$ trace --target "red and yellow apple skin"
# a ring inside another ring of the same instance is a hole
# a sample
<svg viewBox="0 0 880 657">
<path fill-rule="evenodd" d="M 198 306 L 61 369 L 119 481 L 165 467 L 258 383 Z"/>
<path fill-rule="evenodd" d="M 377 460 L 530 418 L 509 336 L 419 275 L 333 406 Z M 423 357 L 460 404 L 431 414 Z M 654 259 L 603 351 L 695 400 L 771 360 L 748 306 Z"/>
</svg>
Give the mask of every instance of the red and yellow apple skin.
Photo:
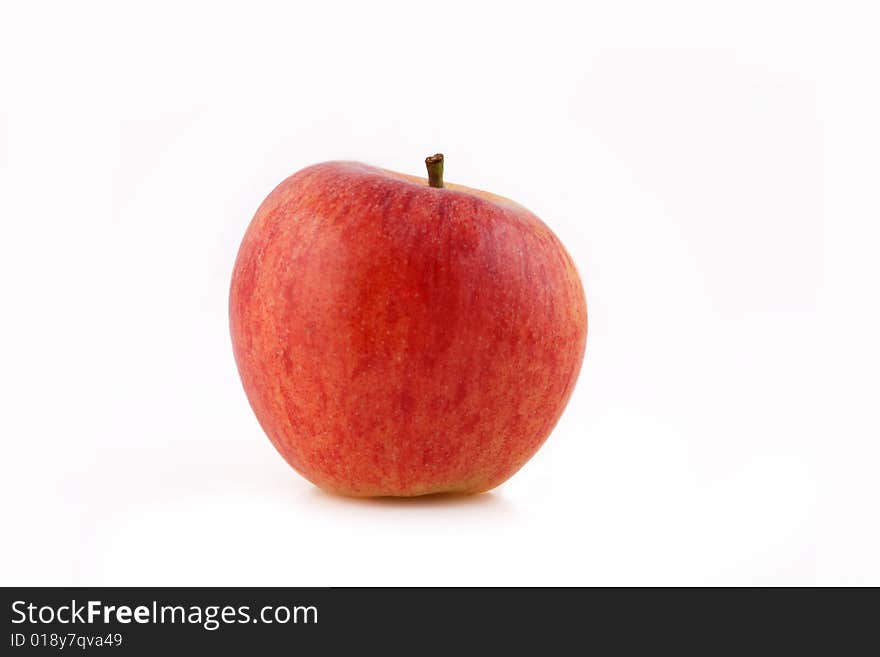
<svg viewBox="0 0 880 657">
<path fill-rule="evenodd" d="M 328 162 L 307 168 L 286 179 L 262 202 L 245 235 L 233 270 L 229 309 L 234 353 L 246 394 L 260 423 L 276 448 L 294 469 L 322 489 L 350 496 L 413 496 L 444 492 L 476 493 L 492 489 L 513 475 L 541 446 L 560 417 L 575 385 L 585 350 L 587 319 L 583 288 L 571 259 L 553 232 L 528 210 L 504 198 L 455 185 L 434 189 L 423 179 L 351 162 Z"/>
</svg>

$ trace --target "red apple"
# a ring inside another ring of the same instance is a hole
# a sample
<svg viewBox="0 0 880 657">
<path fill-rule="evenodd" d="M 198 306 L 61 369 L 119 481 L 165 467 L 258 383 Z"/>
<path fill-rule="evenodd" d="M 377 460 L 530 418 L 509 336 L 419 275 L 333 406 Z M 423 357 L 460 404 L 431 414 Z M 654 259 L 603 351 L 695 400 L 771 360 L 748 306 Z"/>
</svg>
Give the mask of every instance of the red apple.
<svg viewBox="0 0 880 657">
<path fill-rule="evenodd" d="M 539 449 L 559 419 L 575 385 L 585 349 L 587 322 L 584 292 L 572 260 L 556 236 L 530 211 L 503 197 L 457 185 L 442 186 L 442 155 L 427 159 L 430 181 L 353 162 L 329 162 L 309 167 L 284 180 L 260 206 L 245 235 L 234 267 L 230 298 L 231 336 L 240 376 L 254 412 L 275 447 L 293 468 L 322 489 L 353 496 L 412 496 L 443 492 L 482 492 L 508 479 Z"/>
</svg>

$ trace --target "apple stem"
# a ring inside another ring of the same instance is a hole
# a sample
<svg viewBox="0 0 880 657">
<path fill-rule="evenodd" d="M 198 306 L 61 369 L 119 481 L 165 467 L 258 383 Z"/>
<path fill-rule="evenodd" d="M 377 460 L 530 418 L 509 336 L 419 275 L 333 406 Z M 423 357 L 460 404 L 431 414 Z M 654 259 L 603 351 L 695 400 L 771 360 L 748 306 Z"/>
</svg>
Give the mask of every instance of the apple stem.
<svg viewBox="0 0 880 657">
<path fill-rule="evenodd" d="M 443 154 L 437 152 L 437 154 L 427 157 L 425 161 L 428 173 L 428 178 L 429 186 L 435 188 L 443 188 L 444 186 L 443 180 L 444 158 Z"/>
</svg>

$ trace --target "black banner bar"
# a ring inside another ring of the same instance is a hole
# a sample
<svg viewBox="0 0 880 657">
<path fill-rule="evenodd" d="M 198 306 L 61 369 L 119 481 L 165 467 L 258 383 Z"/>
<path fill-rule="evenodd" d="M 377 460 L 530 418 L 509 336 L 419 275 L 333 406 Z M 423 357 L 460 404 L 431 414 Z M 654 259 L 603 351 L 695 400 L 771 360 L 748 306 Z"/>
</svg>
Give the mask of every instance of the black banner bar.
<svg viewBox="0 0 880 657">
<path fill-rule="evenodd" d="M 830 649 L 832 654 L 848 654 L 846 646 L 876 646 L 877 595 L 875 590 L 745 589 L 465 589 L 172 588 L 3 588 L 5 630 L 3 655 L 52 654 L 199 654 L 214 650 L 242 654 L 338 654 L 351 649 L 384 655 L 445 653 L 474 654 L 479 651 L 534 650 L 538 654 L 568 654 L 600 648 L 624 652 L 695 647 L 711 654 L 720 649 L 790 651 L 796 645 Z"/>
</svg>

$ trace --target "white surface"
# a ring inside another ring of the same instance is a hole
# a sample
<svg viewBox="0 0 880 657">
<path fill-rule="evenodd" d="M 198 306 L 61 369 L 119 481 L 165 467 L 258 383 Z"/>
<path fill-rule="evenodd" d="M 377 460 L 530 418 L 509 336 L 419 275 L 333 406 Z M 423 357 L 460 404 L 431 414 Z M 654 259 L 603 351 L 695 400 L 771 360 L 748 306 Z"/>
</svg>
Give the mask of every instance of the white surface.
<svg viewBox="0 0 880 657">
<path fill-rule="evenodd" d="M 184 3 L 7 3 L 0 14 L 0 296 L 1 584 L 273 584 L 880 584 L 878 393 L 880 162 L 877 16 L 871 4 L 789 2 L 407 3 Z M 280 180 L 305 165 L 328 159 L 355 159 L 418 175 L 426 154 L 445 152 L 447 179 L 509 196 L 535 211 L 558 233 L 582 270 L 591 323 L 585 366 L 567 412 L 544 448 L 516 477 L 490 495 L 456 501 L 357 502 L 323 495 L 289 469 L 264 437 L 246 402 L 232 359 L 226 316 L 228 280 L 239 241 L 257 205 Z"/>
</svg>

